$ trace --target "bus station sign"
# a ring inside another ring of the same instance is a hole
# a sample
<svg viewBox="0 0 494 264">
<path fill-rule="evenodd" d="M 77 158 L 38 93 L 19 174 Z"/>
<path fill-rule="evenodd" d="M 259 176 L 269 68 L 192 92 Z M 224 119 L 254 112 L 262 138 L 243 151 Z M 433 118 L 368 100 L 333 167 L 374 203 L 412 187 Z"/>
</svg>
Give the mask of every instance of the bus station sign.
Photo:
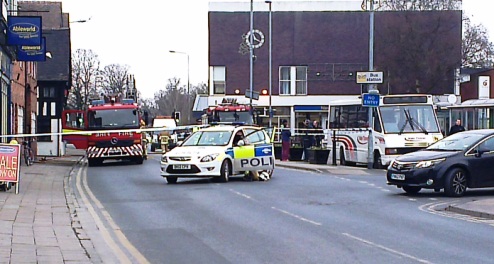
<svg viewBox="0 0 494 264">
<path fill-rule="evenodd" d="M 356 80 L 357 84 L 379 84 L 383 83 L 383 72 L 376 72 L 372 71 L 374 72 L 357 72 L 356 76 Z"/>
</svg>

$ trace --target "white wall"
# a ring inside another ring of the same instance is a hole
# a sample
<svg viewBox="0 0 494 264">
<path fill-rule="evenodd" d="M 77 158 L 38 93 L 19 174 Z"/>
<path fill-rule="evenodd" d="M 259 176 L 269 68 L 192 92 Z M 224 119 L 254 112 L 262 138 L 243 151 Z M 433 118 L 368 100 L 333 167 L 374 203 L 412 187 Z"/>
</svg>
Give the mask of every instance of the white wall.
<svg viewBox="0 0 494 264">
<path fill-rule="evenodd" d="M 51 142 L 44 142 L 38 141 L 37 144 L 37 155 L 40 156 L 53 156 L 51 157 L 61 156 L 65 155 L 66 151 L 65 146 L 62 141 L 62 136 L 60 135 L 52 135 L 51 138 Z M 59 133 L 61 130 L 61 119 L 52 119 L 51 122 L 51 131 L 54 133 Z"/>
</svg>

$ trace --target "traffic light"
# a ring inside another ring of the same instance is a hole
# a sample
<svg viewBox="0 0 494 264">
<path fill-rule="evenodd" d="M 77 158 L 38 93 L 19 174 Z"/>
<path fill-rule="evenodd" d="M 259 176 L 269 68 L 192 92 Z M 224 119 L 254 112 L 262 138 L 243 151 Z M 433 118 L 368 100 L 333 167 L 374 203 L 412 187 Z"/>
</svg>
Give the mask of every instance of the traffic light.
<svg viewBox="0 0 494 264">
<path fill-rule="evenodd" d="M 174 112 L 174 119 L 178 122 L 180 119 L 180 112 Z"/>
</svg>

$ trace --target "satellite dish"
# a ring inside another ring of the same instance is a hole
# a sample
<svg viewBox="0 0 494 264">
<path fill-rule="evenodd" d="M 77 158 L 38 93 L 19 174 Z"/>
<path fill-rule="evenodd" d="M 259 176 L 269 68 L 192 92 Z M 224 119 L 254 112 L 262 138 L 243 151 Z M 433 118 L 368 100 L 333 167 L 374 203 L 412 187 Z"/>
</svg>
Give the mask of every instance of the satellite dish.
<svg viewBox="0 0 494 264">
<path fill-rule="evenodd" d="M 448 95 L 447 101 L 451 104 L 455 104 L 457 100 L 456 95 L 452 94 Z"/>
</svg>

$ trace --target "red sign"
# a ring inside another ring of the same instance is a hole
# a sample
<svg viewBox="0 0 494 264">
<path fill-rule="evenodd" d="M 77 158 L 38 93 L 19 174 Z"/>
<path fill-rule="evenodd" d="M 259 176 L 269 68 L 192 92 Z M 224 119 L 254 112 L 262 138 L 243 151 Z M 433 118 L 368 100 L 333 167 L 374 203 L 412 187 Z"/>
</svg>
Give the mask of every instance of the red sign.
<svg viewBox="0 0 494 264">
<path fill-rule="evenodd" d="M 20 162 L 20 144 L 0 144 L 0 181 L 13 182 L 19 182 Z"/>
</svg>

